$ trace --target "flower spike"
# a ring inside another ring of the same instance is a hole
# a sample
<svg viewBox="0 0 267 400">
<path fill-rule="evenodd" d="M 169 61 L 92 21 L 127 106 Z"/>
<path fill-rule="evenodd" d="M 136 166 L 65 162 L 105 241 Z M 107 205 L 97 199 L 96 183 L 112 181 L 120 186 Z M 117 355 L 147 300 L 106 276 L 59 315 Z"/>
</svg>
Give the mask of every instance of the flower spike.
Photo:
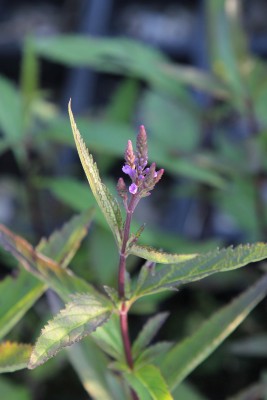
<svg viewBox="0 0 267 400">
<path fill-rule="evenodd" d="M 130 177 L 132 182 L 128 189 L 129 193 L 134 196 L 136 205 L 142 197 L 149 196 L 151 191 L 159 180 L 160 180 L 164 172 L 163 168 L 156 172 L 156 164 L 152 163 L 150 167 L 147 167 L 148 159 L 148 155 L 147 136 L 146 131 L 143 125 L 141 125 L 137 136 L 136 145 L 137 152 L 134 154 L 132 143 L 129 139 L 125 151 L 125 164 L 122 168 L 123 172 Z M 127 189 L 122 177 L 122 181 L 119 180 L 117 187 L 119 194 L 123 199 L 127 210 L 127 201 L 125 193 Z M 123 182 L 125 186 L 121 183 Z"/>
</svg>

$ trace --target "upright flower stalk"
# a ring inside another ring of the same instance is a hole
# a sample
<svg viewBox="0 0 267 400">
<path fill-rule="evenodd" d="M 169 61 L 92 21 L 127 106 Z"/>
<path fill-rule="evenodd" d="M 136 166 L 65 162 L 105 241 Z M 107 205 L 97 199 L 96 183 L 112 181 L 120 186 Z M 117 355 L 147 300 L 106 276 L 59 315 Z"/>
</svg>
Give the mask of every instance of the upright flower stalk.
<svg viewBox="0 0 267 400">
<path fill-rule="evenodd" d="M 128 313 L 127 300 L 125 297 L 125 282 L 127 251 L 129 245 L 131 221 L 135 209 L 141 198 L 149 196 L 152 190 L 163 175 L 164 169 L 156 170 L 156 164 L 152 163 L 150 167 L 147 167 L 148 161 L 147 135 L 144 126 L 141 126 L 138 133 L 136 143 L 136 152 L 133 151 L 132 141 L 128 141 L 125 152 L 125 164 L 121 170 L 130 177 L 131 182 L 128 188 L 123 178 L 119 178 L 117 185 L 118 194 L 122 198 L 126 212 L 126 218 L 124 226 L 122 241 L 120 252 L 118 278 L 118 292 L 121 300 L 120 321 L 121 331 L 125 355 L 128 366 L 132 369 L 134 365 L 132 355 L 128 327 Z M 133 399 L 139 399 L 133 391 L 132 392 Z"/>
</svg>

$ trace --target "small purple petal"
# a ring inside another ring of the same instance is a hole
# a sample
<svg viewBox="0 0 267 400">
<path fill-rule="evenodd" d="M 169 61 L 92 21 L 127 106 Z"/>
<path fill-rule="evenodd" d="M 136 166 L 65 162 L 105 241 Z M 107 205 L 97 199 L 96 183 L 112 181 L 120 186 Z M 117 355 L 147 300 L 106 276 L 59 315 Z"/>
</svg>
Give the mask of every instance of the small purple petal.
<svg viewBox="0 0 267 400">
<path fill-rule="evenodd" d="M 138 189 L 137 185 L 133 183 L 132 183 L 129 188 L 129 192 L 132 194 L 136 194 Z"/>
<path fill-rule="evenodd" d="M 123 165 L 122 171 L 126 174 L 130 176 L 133 181 L 136 177 L 136 173 L 135 169 L 132 169 L 129 165 L 125 165 L 124 167 Z"/>
<path fill-rule="evenodd" d="M 122 167 L 122 171 L 126 174 L 130 175 L 132 171 L 132 168 L 128 165 L 126 165 Z"/>
<path fill-rule="evenodd" d="M 157 172 L 154 173 L 154 178 L 158 177 L 157 176 Z"/>
</svg>

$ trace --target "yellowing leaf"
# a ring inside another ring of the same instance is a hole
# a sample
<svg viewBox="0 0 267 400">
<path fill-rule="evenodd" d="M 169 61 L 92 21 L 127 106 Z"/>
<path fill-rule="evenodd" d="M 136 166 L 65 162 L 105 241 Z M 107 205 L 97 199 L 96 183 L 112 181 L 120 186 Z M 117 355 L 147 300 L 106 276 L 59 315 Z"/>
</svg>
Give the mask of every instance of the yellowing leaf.
<svg viewBox="0 0 267 400">
<path fill-rule="evenodd" d="M 23 344 L 12 342 L 7 341 L 0 344 L 0 373 L 7 372 L 11 372 L 26 368 L 29 360 L 32 349 L 32 345 Z"/>
<path fill-rule="evenodd" d="M 121 212 L 117 201 L 101 181 L 96 163 L 94 161 L 92 156 L 89 152 L 84 142 L 76 125 L 71 109 L 71 100 L 68 107 L 69 111 L 70 120 L 74 138 L 81 162 L 89 183 L 89 184 L 97 202 L 107 221 L 113 233 L 118 244 L 120 244 L 121 240 L 121 236 L 122 220 Z"/>
<path fill-rule="evenodd" d="M 189 260 L 194 258 L 198 255 L 196 254 L 181 254 L 169 253 L 158 250 L 148 246 L 133 244 L 129 250 L 129 254 L 132 254 L 150 261 L 163 264 L 169 264 L 178 263 Z"/>
</svg>

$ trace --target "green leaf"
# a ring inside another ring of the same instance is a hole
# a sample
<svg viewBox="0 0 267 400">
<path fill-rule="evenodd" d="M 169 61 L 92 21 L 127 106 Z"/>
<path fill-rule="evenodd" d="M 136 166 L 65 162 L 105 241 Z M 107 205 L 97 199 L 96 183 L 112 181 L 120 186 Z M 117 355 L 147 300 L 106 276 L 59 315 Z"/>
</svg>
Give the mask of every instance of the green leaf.
<svg viewBox="0 0 267 400">
<path fill-rule="evenodd" d="M 120 244 L 121 240 L 122 218 L 120 209 L 117 201 L 101 181 L 97 167 L 94 161 L 92 155 L 88 151 L 80 134 L 77 128 L 71 109 L 71 103 L 69 103 L 69 114 L 73 133 L 76 145 L 80 158 L 83 167 L 87 177 L 89 184 L 98 204 L 104 215 L 113 233 L 118 244 Z"/>
<path fill-rule="evenodd" d="M 153 339 L 156 335 L 161 327 L 164 323 L 169 314 L 170 313 L 164 312 L 166 313 L 160 313 L 157 315 L 149 319 L 140 332 L 138 336 L 134 342 L 132 348 L 133 357 L 136 358 L 140 355 L 138 354 L 141 353 Z"/>
<path fill-rule="evenodd" d="M 53 320 L 49 321 L 42 331 L 41 335 L 38 339 L 31 356 L 28 366 L 31 369 L 35 368 L 45 362 L 56 354 L 60 350 L 74 343 L 79 341 L 94 331 L 108 320 L 111 314 L 110 307 L 107 302 L 101 301 L 97 298 L 91 295 L 83 294 L 77 294 L 72 296 L 72 301 L 66 305 L 66 308 L 62 310 Z"/>
<path fill-rule="evenodd" d="M 44 239 L 40 242 L 36 248 L 37 251 L 50 258 L 54 260 L 64 268 L 68 265 L 73 257 L 76 253 L 79 247 L 82 240 L 86 235 L 93 216 L 93 211 L 94 210 L 90 209 L 80 214 L 75 216 L 68 222 L 59 230 L 54 232 L 48 239 Z"/>
<path fill-rule="evenodd" d="M 7 341 L 9 342 L 4 342 L 0 344 L 0 373 L 7 372 L 13 372 L 22 369 L 26 368 L 29 361 L 32 350 L 32 346 L 30 345 L 11 342 Z"/>
<path fill-rule="evenodd" d="M 186 382 L 185 384 L 184 382 L 180 384 L 176 388 L 172 394 L 173 394 L 174 400 L 208 400 L 203 395 L 196 391 L 196 389 L 190 384 Z"/>
<path fill-rule="evenodd" d="M 88 188 L 88 184 L 86 182 L 82 182 L 76 179 L 72 178 L 61 177 L 45 178 L 41 177 L 38 181 L 37 185 L 42 188 L 48 189 L 57 199 L 75 210 L 79 212 L 84 211 L 91 207 L 95 206 L 95 201 L 94 197 Z M 103 216 L 104 224 L 105 222 L 104 218 Z"/>
<path fill-rule="evenodd" d="M 153 365 L 147 365 L 139 369 L 135 370 L 130 373 L 124 373 L 123 375 L 132 388 L 136 391 L 141 400 L 173 400 L 172 396 L 168 389 L 167 385 L 158 368 Z"/>
<path fill-rule="evenodd" d="M 0 102 L 0 126 L 4 133 L 6 140 L 10 143 L 17 144 L 18 140 L 22 140 L 23 128 L 23 121 L 22 104 L 22 100 L 19 91 L 15 87 L 9 80 L 5 78 L 0 76 L 0 91 L 1 95 Z"/>
<path fill-rule="evenodd" d="M 166 342 L 159 342 L 146 348 L 140 353 L 138 358 L 136 360 L 135 365 L 138 367 L 146 365 L 150 363 L 156 364 L 160 366 L 159 359 L 161 360 L 163 355 L 172 347 L 173 343 L 164 341 Z"/>
<path fill-rule="evenodd" d="M 76 343 L 67 348 L 67 354 L 73 367 L 77 373 L 87 393 L 95 400 L 103 399 L 108 400 L 112 400 L 117 397 L 113 397 L 109 386 L 109 382 L 113 377 L 109 371 L 107 371 L 107 360 L 104 354 L 95 344 L 90 335 L 90 337 L 85 338 L 82 342 Z M 100 326 L 95 333 L 102 328 Z"/>
<path fill-rule="evenodd" d="M 72 35 L 65 35 L 52 38 L 37 39 L 35 43 L 36 51 L 41 55 L 49 59 L 69 65 L 84 66 L 91 67 L 103 72 L 116 73 L 128 76 L 142 79 L 156 89 L 162 90 L 187 100 L 188 96 L 181 89 L 181 87 L 188 84 L 199 89 L 221 96 L 225 96 L 225 89 L 221 83 L 213 77 L 195 69 L 182 67 L 170 62 L 162 52 L 152 47 L 133 40 L 122 38 L 109 39 L 89 38 L 84 36 Z"/>
<path fill-rule="evenodd" d="M 0 308 L 0 338 L 4 337 L 25 314 L 29 309 L 43 293 L 46 289 L 46 285 L 40 282 L 31 274 L 22 269 L 19 274 L 14 278 L 8 277 L 0 283 L 0 304 L 3 304 Z M 81 241 L 87 232 L 88 225 L 91 221 L 92 213 L 90 210 L 78 216 L 74 216 L 70 221 L 63 226 L 62 231 L 57 231 L 51 235 L 49 239 L 43 239 L 36 248 L 42 251 L 48 256 L 52 256 L 61 263 L 64 268 L 70 261 L 74 253 L 77 249 Z"/>
<path fill-rule="evenodd" d="M 216 2 L 209 0 L 207 2 L 206 8 L 208 19 L 207 18 L 208 25 L 211 62 L 213 68 L 218 77 L 228 85 L 232 95 L 229 99 L 233 101 L 234 98 L 240 105 L 240 99 L 246 95 L 246 86 L 242 79 L 241 72 L 238 61 L 237 52 L 234 47 L 235 37 L 231 31 L 229 14 L 228 16 L 224 0 L 220 0 Z M 235 22 L 237 26 L 237 21 L 235 21 Z"/>
<path fill-rule="evenodd" d="M 27 127 L 30 121 L 31 123 L 32 105 L 34 100 L 37 99 L 38 94 L 39 82 L 39 65 L 36 53 L 34 49 L 32 37 L 27 37 L 24 42 L 23 50 L 23 54 L 20 71 L 21 75 L 20 78 L 21 84 L 21 88 L 24 110 L 24 117 L 26 120 Z"/>
<path fill-rule="evenodd" d="M 188 260 L 193 259 L 198 255 L 196 254 L 177 254 L 167 253 L 153 248 L 148 246 L 133 244 L 129 250 L 129 254 L 132 254 L 150 261 L 158 263 L 165 264 L 180 263 Z"/>
<path fill-rule="evenodd" d="M 139 83 L 134 79 L 125 79 L 119 86 L 115 91 L 112 97 L 108 106 L 105 110 L 105 116 L 107 119 L 112 121 L 127 122 L 131 121 L 133 110 L 135 107 L 139 94 Z"/>
<path fill-rule="evenodd" d="M 267 295 L 267 274 L 264 277 L 257 281 L 258 282 L 228 305 L 224 307 L 216 313 L 195 332 L 189 337 L 175 346 L 166 354 L 166 358 L 161 365 L 161 369 L 169 386 L 172 390 L 183 380 L 221 344 L 240 324 L 257 304 Z"/>
<path fill-rule="evenodd" d="M 267 244 L 263 243 L 257 243 L 249 245 L 241 245 L 235 248 L 230 247 L 225 249 L 212 251 L 206 254 L 199 255 L 187 261 L 172 265 L 159 267 L 156 271 L 154 275 L 148 275 L 142 286 L 138 288 L 135 294 L 137 298 L 146 295 L 158 292 L 168 288 L 172 288 L 177 285 L 186 283 L 202 279 L 205 277 L 215 273 L 232 270 L 242 267 L 252 262 L 256 262 L 267 258 Z"/>
<path fill-rule="evenodd" d="M 143 120 L 143 124 L 149 128 L 153 136 L 154 142 L 157 146 L 162 148 L 170 154 L 176 151 L 177 155 L 197 151 L 200 139 L 199 132 L 200 120 L 199 110 L 194 111 L 183 105 L 174 101 L 173 97 L 164 95 L 161 93 L 147 90 L 142 100 Z M 179 135 L 175 134 L 174 129 L 179 125 Z"/>
<path fill-rule="evenodd" d="M 64 302 L 70 300 L 72 293 L 77 291 L 86 292 L 88 291 L 94 294 L 98 294 L 95 289 L 78 278 L 70 271 L 61 269 L 57 264 L 53 264 L 53 268 L 47 266 L 42 268 L 38 265 L 40 254 L 33 251 L 32 247 L 23 239 L 15 235 L 4 227 L 0 225 L 0 243 L 4 244 L 9 250 L 18 260 L 23 262 L 24 266 L 33 273 L 37 275 L 39 279 L 48 283 L 61 298 Z M 107 368 L 107 361 L 103 354 L 96 346 L 85 339 L 84 341 L 73 346 L 69 350 L 69 356 L 74 367 L 81 380 L 86 391 L 96 400 L 100 398 L 104 398 L 108 400 L 112 400 L 108 383 L 107 378 L 110 378 Z M 31 279 L 36 280 L 32 275 L 28 273 L 28 281 L 31 282 Z M 16 247 L 16 241 L 20 247 L 18 251 Z M 46 285 L 42 284 L 43 292 L 46 288 Z M 26 303 L 23 298 L 20 303 Z M 39 268 L 41 272 L 38 275 Z M 28 307 L 25 311 L 30 307 L 31 302 Z M 87 226 L 87 221 L 84 222 Z M 71 231 L 68 232 L 71 236 Z"/>
<path fill-rule="evenodd" d="M 0 284 L 0 338 L 3 338 L 25 314 L 29 309 L 43 293 L 45 286 L 30 274 L 23 270 L 21 270 L 19 274 L 14 278 L 8 277 L 1 281 Z"/>
<path fill-rule="evenodd" d="M 119 361 L 124 361 L 124 352 L 123 348 L 118 315 L 113 314 L 107 323 L 98 329 L 92 335 L 93 340 L 109 355 Z"/>
<path fill-rule="evenodd" d="M 49 258 L 34 250 L 34 249 L 26 240 L 19 236 L 14 234 L 5 227 L 0 224 L 0 244 L 4 249 L 12 254 L 24 267 L 28 271 L 42 281 L 56 292 L 66 301 L 70 301 L 70 294 L 77 292 L 91 293 L 96 296 L 101 296 L 94 288 L 94 287 L 82 279 L 74 275 L 72 272 L 65 268 L 65 269 Z"/>
<path fill-rule="evenodd" d="M 164 73 L 172 77 L 172 79 L 205 92 L 210 93 L 219 98 L 228 99 L 230 95 L 229 91 L 225 85 L 221 81 L 211 74 L 208 74 L 202 70 L 189 66 L 180 65 L 176 63 L 169 63 L 163 65 Z"/>
</svg>

